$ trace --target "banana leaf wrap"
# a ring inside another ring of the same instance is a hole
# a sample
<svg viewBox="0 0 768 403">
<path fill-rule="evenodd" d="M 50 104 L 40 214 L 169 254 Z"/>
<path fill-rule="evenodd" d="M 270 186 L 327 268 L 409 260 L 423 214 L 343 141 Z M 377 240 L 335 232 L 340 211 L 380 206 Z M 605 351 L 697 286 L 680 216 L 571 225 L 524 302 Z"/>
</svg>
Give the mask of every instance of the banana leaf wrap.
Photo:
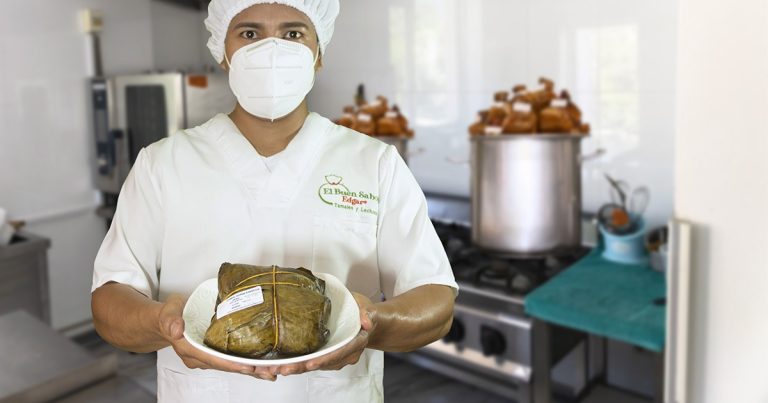
<svg viewBox="0 0 768 403">
<path fill-rule="evenodd" d="M 204 344 L 218 351 L 247 358 L 268 359 L 284 358 L 308 354 L 319 350 L 327 341 L 330 333 L 327 326 L 331 308 L 331 300 L 325 296 L 325 281 L 315 277 L 309 270 L 302 268 L 283 268 L 275 266 L 256 266 L 225 263 L 220 266 L 218 277 L 218 287 L 217 310 L 220 303 L 238 292 L 260 286 L 263 294 L 263 303 L 237 311 L 217 319 L 215 314 L 205 335 Z"/>
</svg>

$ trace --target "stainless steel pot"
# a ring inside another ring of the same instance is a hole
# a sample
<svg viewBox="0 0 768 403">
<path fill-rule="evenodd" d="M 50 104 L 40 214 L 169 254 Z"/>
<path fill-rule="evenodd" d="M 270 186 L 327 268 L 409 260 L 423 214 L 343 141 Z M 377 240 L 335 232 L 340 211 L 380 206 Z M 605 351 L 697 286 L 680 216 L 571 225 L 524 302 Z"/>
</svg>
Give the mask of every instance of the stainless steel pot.
<svg viewBox="0 0 768 403">
<path fill-rule="evenodd" d="M 387 144 L 393 145 L 397 150 L 406 163 L 408 162 L 408 143 L 411 139 L 407 137 L 390 137 L 382 136 L 376 138 Z"/>
<path fill-rule="evenodd" d="M 476 245 L 490 250 L 519 255 L 532 255 L 556 253 L 578 247 L 581 243 L 581 159 L 580 146 L 581 136 L 552 134 L 483 136 L 472 138 L 471 160 L 472 166 L 472 240 Z"/>
</svg>

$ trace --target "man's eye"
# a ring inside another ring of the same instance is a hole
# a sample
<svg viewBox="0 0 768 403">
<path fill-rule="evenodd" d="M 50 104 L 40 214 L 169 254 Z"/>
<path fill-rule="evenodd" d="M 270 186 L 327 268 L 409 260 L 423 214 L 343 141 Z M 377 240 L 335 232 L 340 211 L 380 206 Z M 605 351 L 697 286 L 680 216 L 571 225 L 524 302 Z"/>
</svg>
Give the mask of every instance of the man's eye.
<svg viewBox="0 0 768 403">
<path fill-rule="evenodd" d="M 255 31 L 245 31 L 241 33 L 241 37 L 242 37 L 246 39 L 256 39 L 257 35 Z"/>
<path fill-rule="evenodd" d="M 301 32 L 297 31 L 291 31 L 286 34 L 286 39 L 288 39 L 295 40 L 300 39 L 304 36 L 303 35 Z"/>
</svg>

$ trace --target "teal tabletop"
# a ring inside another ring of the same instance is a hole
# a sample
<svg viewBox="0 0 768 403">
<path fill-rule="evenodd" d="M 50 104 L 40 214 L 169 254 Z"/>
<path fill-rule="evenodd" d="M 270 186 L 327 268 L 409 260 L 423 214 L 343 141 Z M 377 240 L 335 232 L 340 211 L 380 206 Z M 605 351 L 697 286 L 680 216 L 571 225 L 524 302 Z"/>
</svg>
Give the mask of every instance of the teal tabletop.
<svg viewBox="0 0 768 403">
<path fill-rule="evenodd" d="M 602 250 L 597 248 L 587 256 L 528 295 L 525 300 L 525 309 L 529 315 L 540 320 L 617 340 L 658 352 L 663 351 L 665 338 L 665 320 L 666 308 L 662 300 L 666 294 L 665 275 L 655 271 L 648 265 L 629 265 L 610 262 L 601 256 Z"/>
</svg>

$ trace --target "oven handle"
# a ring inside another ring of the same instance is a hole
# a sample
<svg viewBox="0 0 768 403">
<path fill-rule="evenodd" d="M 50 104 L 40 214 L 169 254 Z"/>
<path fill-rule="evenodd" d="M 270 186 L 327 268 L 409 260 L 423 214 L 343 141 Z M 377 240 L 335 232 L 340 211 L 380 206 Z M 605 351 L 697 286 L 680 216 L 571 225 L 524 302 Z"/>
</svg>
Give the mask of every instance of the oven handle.
<svg viewBox="0 0 768 403">
<path fill-rule="evenodd" d="M 427 355 L 439 357 L 440 364 L 435 365 L 444 365 L 451 367 L 457 364 L 461 365 L 468 362 L 472 368 L 476 367 L 486 369 L 490 369 L 495 372 L 501 372 L 510 377 L 515 381 L 530 384 L 532 368 L 524 364 L 506 359 L 502 363 L 502 369 L 499 368 L 499 363 L 492 358 L 483 356 L 482 353 L 474 349 L 468 348 L 464 349 L 459 353 L 456 346 L 447 343 L 441 340 L 438 340 L 422 348 L 420 351 Z M 493 360 L 493 364 L 488 363 Z"/>
<path fill-rule="evenodd" d="M 532 330 L 532 320 L 522 319 L 503 313 L 492 314 L 476 309 L 467 307 L 460 305 L 456 305 L 454 308 L 455 311 L 479 317 L 497 322 L 499 322 L 519 328 L 528 331 Z"/>
</svg>

